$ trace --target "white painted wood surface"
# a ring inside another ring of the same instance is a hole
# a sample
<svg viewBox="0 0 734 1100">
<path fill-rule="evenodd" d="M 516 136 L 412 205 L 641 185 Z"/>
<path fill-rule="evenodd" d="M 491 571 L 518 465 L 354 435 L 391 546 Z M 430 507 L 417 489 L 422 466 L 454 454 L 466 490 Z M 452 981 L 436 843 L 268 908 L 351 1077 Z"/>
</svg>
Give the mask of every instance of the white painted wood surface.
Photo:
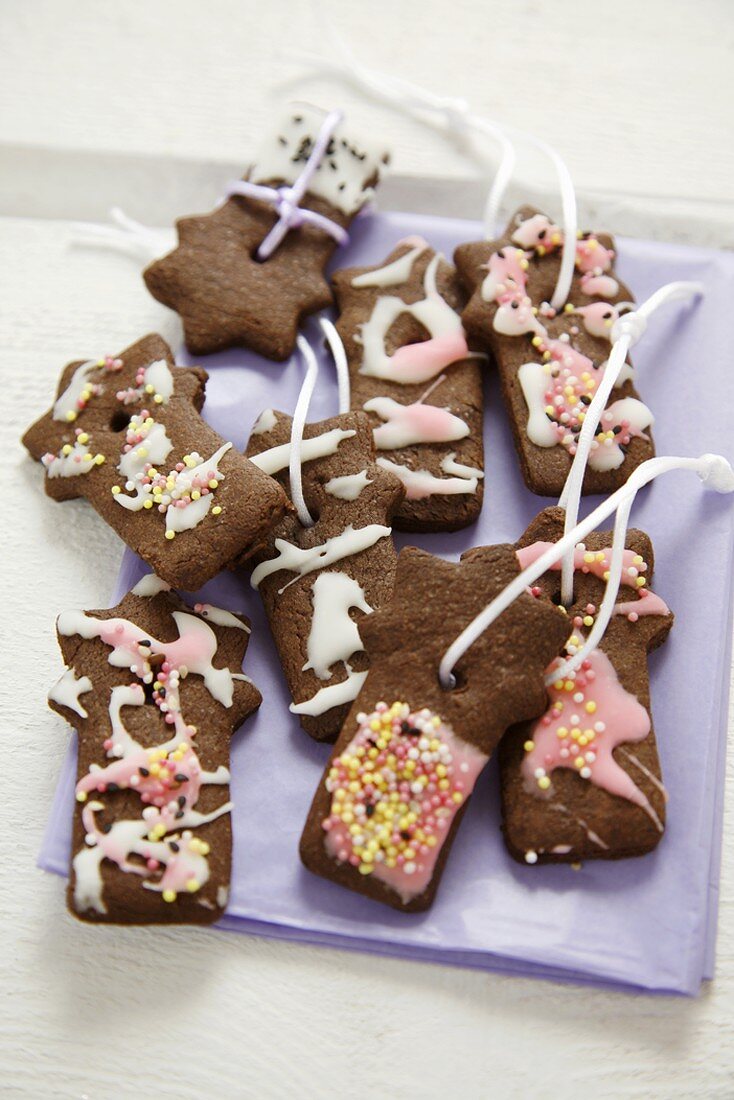
<svg viewBox="0 0 734 1100">
<path fill-rule="evenodd" d="M 80 502 L 57 506 L 44 498 L 39 474 L 24 457 L 17 438 L 46 405 L 60 365 L 75 356 L 124 346 L 151 328 L 172 336 L 171 315 L 147 296 L 131 262 L 68 248 L 67 216 L 100 216 L 93 199 L 135 194 L 164 154 L 190 179 L 170 201 L 215 188 L 219 167 L 245 162 L 272 102 L 271 80 L 294 71 L 279 55 L 285 45 L 319 48 L 308 4 L 175 0 L 6 1 L 0 10 L 0 104 L 0 251 L 0 337 L 3 390 L 2 444 L 9 463 L 2 540 L 5 589 L 0 714 L 4 886 L 1 905 L 0 1079 L 2 1095 L 28 1097 L 320 1098 L 325 1097 L 732 1097 L 734 1087 L 734 855 L 725 845 L 717 979 L 696 1001 L 630 996 L 208 932 L 98 929 L 83 926 L 64 914 L 61 882 L 34 869 L 44 818 L 68 735 L 64 723 L 45 709 L 45 692 L 60 668 L 52 621 L 62 607 L 105 605 L 119 564 L 121 545 Z M 727 1 L 617 0 L 613 7 L 577 2 L 491 4 L 484 0 L 376 0 L 364 5 L 332 2 L 322 5 L 367 61 L 471 101 L 478 109 L 553 137 L 566 155 L 589 209 L 604 208 L 606 226 L 711 242 L 734 227 L 734 150 L 731 135 L 733 9 Z M 356 114 L 375 119 L 395 150 L 398 171 L 461 180 L 470 166 L 445 143 L 386 110 L 371 115 L 362 103 Z M 328 102 L 353 100 L 330 84 Z M 730 763 L 727 835 L 733 836 Z"/>
</svg>

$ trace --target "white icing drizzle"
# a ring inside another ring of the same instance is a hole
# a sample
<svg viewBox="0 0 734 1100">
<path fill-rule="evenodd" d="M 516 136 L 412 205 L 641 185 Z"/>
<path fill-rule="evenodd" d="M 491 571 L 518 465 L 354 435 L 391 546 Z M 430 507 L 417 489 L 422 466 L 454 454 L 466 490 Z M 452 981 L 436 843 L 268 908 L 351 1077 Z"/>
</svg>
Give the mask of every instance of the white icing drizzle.
<svg viewBox="0 0 734 1100">
<path fill-rule="evenodd" d="M 341 121 L 334 129 L 332 139 L 308 187 L 308 194 L 316 195 L 347 215 L 355 214 L 374 194 L 373 188 L 365 186 L 366 182 L 380 172 L 387 156 L 386 150 L 354 139 Z M 327 113 L 309 104 L 293 103 L 263 143 L 249 175 L 251 181 L 261 183 L 280 180 L 292 185 L 302 170 Z"/>
<path fill-rule="evenodd" d="M 476 479 L 480 480 L 484 478 L 484 474 L 483 470 L 456 462 L 456 452 L 451 452 L 441 460 L 440 466 L 443 472 L 457 477 L 466 478 L 467 480 Z"/>
<path fill-rule="evenodd" d="M 131 422 L 131 431 L 139 430 L 146 433 L 144 439 L 137 445 L 133 446 L 126 452 L 122 453 L 117 469 L 130 482 L 141 476 L 146 465 L 150 463 L 154 465 L 164 462 L 172 449 L 173 445 L 167 434 L 165 426 L 157 422 L 152 423 L 146 431 L 144 423 L 136 416 Z M 123 506 L 137 510 L 142 506 L 142 501 L 147 494 L 143 492 L 143 496 L 135 509 L 129 503 Z M 138 494 L 143 490 L 139 487 Z"/>
<path fill-rule="evenodd" d="M 131 590 L 132 594 L 142 597 L 152 597 L 162 592 L 171 590 L 171 586 L 154 573 L 150 573 L 143 576 L 135 585 Z"/>
<path fill-rule="evenodd" d="M 194 609 L 198 614 L 217 625 L 241 630 L 249 634 L 251 628 L 230 611 L 208 603 L 196 603 Z"/>
<path fill-rule="evenodd" d="M 279 595 L 300 577 L 316 570 L 321 569 L 338 561 L 357 554 L 373 545 L 380 539 L 391 535 L 391 528 L 384 525 L 372 524 L 356 530 L 350 525 L 338 535 L 328 539 L 322 544 L 307 549 L 295 546 L 281 538 L 276 538 L 274 545 L 278 553 L 276 558 L 260 563 L 253 571 L 250 582 L 254 588 L 258 588 L 263 579 L 281 570 L 291 571 L 298 574 L 279 590 Z"/>
<path fill-rule="evenodd" d="M 310 700 L 297 704 L 291 703 L 289 708 L 292 713 L 300 715 L 318 716 L 335 707 L 353 701 L 358 695 L 367 676 L 367 671 L 357 672 L 347 666 L 349 675 L 346 679 L 336 684 L 324 686 Z"/>
<path fill-rule="evenodd" d="M 348 501 L 355 501 L 366 486 L 372 483 L 371 479 L 367 476 L 367 468 L 357 473 L 333 478 L 323 485 L 325 491 L 336 498 Z"/>
<path fill-rule="evenodd" d="M 41 461 L 49 478 L 70 477 L 88 473 L 103 461 L 103 456 L 96 454 L 90 450 L 92 439 L 87 433 L 82 433 L 82 437 L 77 438 L 74 444 L 65 444 L 61 449 L 58 454 L 48 453 L 42 456 Z"/>
<path fill-rule="evenodd" d="M 93 690 L 93 683 L 86 675 L 77 679 L 74 667 L 68 667 L 48 693 L 48 701 L 63 705 L 76 713 L 83 718 L 88 718 L 88 713 L 79 701 L 79 696 Z"/>
<path fill-rule="evenodd" d="M 76 418 L 79 398 L 89 387 L 89 378 L 92 373 L 100 368 L 100 363 L 94 359 L 83 363 L 76 368 L 67 387 L 57 399 L 53 407 L 52 418 L 56 421 L 66 421 Z"/>
<path fill-rule="evenodd" d="M 302 462 L 307 462 L 336 453 L 339 446 L 342 441 L 355 435 L 355 429 L 346 430 L 337 428 L 302 441 L 301 448 Z M 279 472 L 288 467 L 290 460 L 291 446 L 290 442 L 268 449 L 249 459 L 264 472 L 271 475 Z"/>
<path fill-rule="evenodd" d="M 450 362 L 467 356 L 465 337 L 460 317 L 442 297 L 436 288 L 435 276 L 441 257 L 437 252 L 427 267 L 424 276 L 425 298 L 409 305 L 399 297 L 388 295 L 379 297 L 369 319 L 361 325 L 358 340 L 363 346 L 363 360 L 359 369 L 361 374 L 382 378 L 401 384 L 411 384 L 431 380 Z M 414 317 L 429 333 L 431 341 L 439 342 L 449 355 L 424 355 L 425 347 L 418 355 L 420 362 L 411 364 L 411 369 L 401 368 L 399 360 L 407 358 L 407 347 L 399 349 L 393 356 L 388 355 L 385 348 L 386 337 L 392 325 L 399 316 L 406 313 Z"/>
<path fill-rule="evenodd" d="M 620 748 L 618 752 L 636 766 L 658 790 L 662 795 L 665 801 L 668 802 L 668 792 L 658 777 L 648 768 L 643 764 L 635 754 L 624 748 Z M 661 826 L 660 831 L 663 831 Z"/>
<path fill-rule="evenodd" d="M 633 434 L 647 438 L 644 433 L 654 422 L 654 417 L 649 407 L 637 398 L 627 397 L 614 402 L 606 408 L 600 420 L 598 432 L 624 421 L 628 422 Z M 624 462 L 625 454 L 621 447 L 611 440 L 609 446 L 603 444 L 591 450 L 587 464 L 594 470 L 605 471 L 618 468 Z"/>
<path fill-rule="evenodd" d="M 407 500 L 420 500 L 435 495 L 458 495 L 475 493 L 478 485 L 478 480 L 476 476 L 469 478 L 463 477 L 439 478 L 426 469 L 412 470 L 407 466 L 395 463 L 379 456 L 376 461 L 378 465 L 394 474 L 401 480 L 405 487 Z"/>
<path fill-rule="evenodd" d="M 277 425 L 277 418 L 273 409 L 266 409 L 260 415 L 252 429 L 251 435 L 256 435 L 265 434 L 272 430 Z"/>
<path fill-rule="evenodd" d="M 560 803 L 550 803 L 551 808 L 563 813 L 570 817 L 573 820 L 585 831 L 589 841 L 604 850 L 608 850 L 609 846 L 589 827 L 587 822 L 582 818 L 575 815 L 564 805 Z"/>
<path fill-rule="evenodd" d="M 410 250 L 391 263 L 373 271 L 367 272 L 355 277 L 352 281 L 352 287 L 356 289 L 375 287 L 383 288 L 407 282 L 410 277 L 414 262 L 428 247 L 428 243 L 421 238 L 409 238 L 399 243 L 406 244 L 416 242 Z"/>
<path fill-rule="evenodd" d="M 531 442 L 540 447 L 553 447 L 559 442 L 555 427 L 546 414 L 545 409 L 547 403 L 545 397 L 548 384 L 548 377 L 543 368 L 543 364 L 531 361 L 521 365 L 518 371 L 518 377 L 528 410 L 527 435 Z"/>
<path fill-rule="evenodd" d="M 343 572 L 321 572 L 314 582 L 312 590 L 313 600 L 313 614 L 307 645 L 307 660 L 302 670 L 312 669 L 319 679 L 331 679 L 330 667 L 339 662 L 346 662 L 350 656 L 363 649 L 357 625 L 348 612 L 354 607 L 368 614 L 373 610 L 367 602 L 362 588 L 356 580 Z"/>
</svg>

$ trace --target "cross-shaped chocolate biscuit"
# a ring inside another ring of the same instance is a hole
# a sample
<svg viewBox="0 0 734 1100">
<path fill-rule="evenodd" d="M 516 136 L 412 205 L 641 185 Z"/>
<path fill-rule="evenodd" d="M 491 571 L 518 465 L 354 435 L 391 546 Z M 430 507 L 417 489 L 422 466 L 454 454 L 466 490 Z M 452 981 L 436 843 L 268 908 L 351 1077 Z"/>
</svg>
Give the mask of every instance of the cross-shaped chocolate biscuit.
<svg viewBox="0 0 734 1100">
<path fill-rule="evenodd" d="M 612 329 L 622 303 L 629 303 L 633 295 L 614 272 L 614 241 L 606 234 L 581 234 L 576 247 L 576 265 L 567 305 L 558 313 L 549 306 L 560 267 L 561 232 L 547 217 L 531 207 L 520 207 L 500 239 L 460 245 L 453 255 L 459 274 L 472 297 L 461 316 L 468 333 L 489 348 L 496 362 L 525 483 L 537 494 L 558 497 L 568 476 L 585 410 L 592 400 L 610 352 Z M 626 365 L 604 414 L 592 448 L 584 480 L 584 493 L 608 493 L 621 486 L 636 467 L 655 453 L 648 429 L 654 417 L 637 395 L 632 367 Z"/>
<path fill-rule="evenodd" d="M 431 905 L 456 830 L 477 778 L 507 728 L 519 719 L 540 715 L 547 702 L 543 673 L 567 638 L 568 620 L 547 598 L 524 593 L 468 650 L 455 667 L 456 689 L 444 691 L 437 673 L 442 655 L 471 619 L 518 575 L 519 567 L 514 545 L 499 545 L 471 549 L 456 564 L 411 547 L 400 552 L 393 598 L 360 626 L 369 661 L 368 676 L 350 711 L 314 799 L 301 840 L 301 857 L 313 872 L 404 911 L 419 911 Z"/>
<path fill-rule="evenodd" d="M 111 923 L 208 923 L 218 918 L 226 905 L 230 881 L 231 835 L 228 767 L 232 734 L 261 703 L 260 693 L 240 670 L 249 639 L 249 625 L 243 617 L 205 604 L 196 614 L 152 574 L 144 578 L 116 607 L 99 611 L 62 613 L 57 622 L 57 634 L 67 669 L 49 694 L 50 705 L 77 729 L 79 746 L 68 904 L 72 913 L 83 920 Z"/>
<path fill-rule="evenodd" d="M 332 281 L 341 313 L 336 324 L 346 350 L 350 372 L 352 409 L 368 411 L 373 425 L 379 463 L 397 475 L 406 485 L 407 497 L 395 517 L 396 528 L 415 531 L 455 530 L 475 521 L 481 508 L 483 495 L 483 410 L 481 365 L 470 356 L 459 314 L 467 298 L 454 269 L 419 236 L 401 241 L 380 265 L 336 271 Z"/>
<path fill-rule="evenodd" d="M 513 727 L 502 740 L 499 751 L 504 835 L 509 851 L 517 860 L 530 863 L 579 861 L 594 858 L 614 859 L 646 854 L 658 844 L 664 828 L 666 799 L 652 722 L 648 674 L 648 653 L 666 640 L 674 618 L 664 602 L 649 589 L 654 563 L 652 543 L 644 531 L 628 530 L 622 583 L 614 613 L 600 645 L 574 675 L 552 685 L 548 710 L 539 720 Z M 593 532 L 575 552 L 574 601 L 568 612 L 572 632 L 566 650 L 572 654 L 590 630 L 604 594 L 612 532 Z M 564 513 L 559 507 L 541 511 L 518 542 L 522 564 L 563 535 Z M 535 582 L 550 598 L 558 599 L 561 573 L 552 569 Z"/>
<path fill-rule="evenodd" d="M 295 514 L 287 514 L 272 531 L 266 547 L 254 558 L 253 582 L 260 591 L 293 700 L 290 710 L 299 715 L 303 728 L 318 741 L 334 741 L 365 676 L 367 664 L 359 633 L 365 616 L 381 606 L 391 595 L 397 557 L 391 534 L 391 519 L 403 498 L 401 481 L 375 463 L 371 429 L 365 413 L 350 413 L 305 426 L 303 447 L 302 484 L 306 504 L 315 521 L 312 527 L 304 527 Z M 246 455 L 279 480 L 290 496 L 289 464 L 292 417 L 268 409 L 256 424 Z"/>
</svg>

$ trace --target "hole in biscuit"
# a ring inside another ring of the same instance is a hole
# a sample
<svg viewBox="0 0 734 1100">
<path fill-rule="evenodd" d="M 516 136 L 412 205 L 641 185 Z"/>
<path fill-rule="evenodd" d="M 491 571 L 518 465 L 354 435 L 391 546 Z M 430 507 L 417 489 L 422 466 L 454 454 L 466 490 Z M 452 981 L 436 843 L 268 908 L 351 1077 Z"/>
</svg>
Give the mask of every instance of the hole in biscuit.
<svg viewBox="0 0 734 1100">
<path fill-rule="evenodd" d="M 267 259 L 261 257 L 258 253 L 260 247 L 260 243 L 252 249 L 250 253 L 250 257 L 252 261 L 258 264 L 263 264 L 267 262 Z"/>
<path fill-rule="evenodd" d="M 131 419 L 131 414 L 121 409 L 118 409 L 112 415 L 110 421 L 110 429 L 114 432 L 118 433 L 127 429 Z"/>
<path fill-rule="evenodd" d="M 465 691 L 467 687 L 467 682 L 465 674 L 460 670 L 454 669 L 451 675 L 451 682 L 449 687 L 445 687 L 440 681 L 442 690 L 453 693 Z"/>
</svg>

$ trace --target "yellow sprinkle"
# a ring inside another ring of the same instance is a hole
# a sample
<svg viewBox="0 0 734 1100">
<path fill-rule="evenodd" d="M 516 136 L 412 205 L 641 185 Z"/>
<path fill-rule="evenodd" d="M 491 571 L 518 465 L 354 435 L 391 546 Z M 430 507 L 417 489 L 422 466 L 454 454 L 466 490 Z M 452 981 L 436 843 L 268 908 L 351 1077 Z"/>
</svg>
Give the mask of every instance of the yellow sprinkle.
<svg viewBox="0 0 734 1100">
<path fill-rule="evenodd" d="M 592 615 L 586 615 L 583 619 L 584 625 L 588 626 L 592 626 L 594 621 Z"/>
<path fill-rule="evenodd" d="M 87 796 L 86 792 L 80 791 L 76 793 L 76 801 L 82 803 L 87 800 Z"/>
<path fill-rule="evenodd" d="M 175 901 L 177 896 L 175 891 L 171 889 L 167 889 L 162 892 L 162 897 L 165 902 L 170 903 Z"/>
<path fill-rule="evenodd" d="M 73 410 L 69 410 L 66 414 L 66 418 L 67 422 L 71 422 L 75 421 L 77 417 L 77 413 Z"/>
<path fill-rule="evenodd" d="M 200 889 L 200 883 L 195 879 L 193 878 L 188 880 L 186 884 L 186 888 L 190 893 L 194 893 Z"/>
<path fill-rule="evenodd" d="M 171 540 L 175 537 L 175 531 L 168 529 L 165 534 L 166 539 Z"/>
<path fill-rule="evenodd" d="M 163 399 L 162 395 L 158 394 L 155 394 L 153 399 L 155 404 L 159 404 L 163 403 Z"/>
<path fill-rule="evenodd" d="M 588 701 L 585 705 L 585 709 L 588 713 L 592 714 L 596 712 L 597 706 L 596 702 L 592 701 Z"/>
<path fill-rule="evenodd" d="M 645 585 L 646 581 L 644 577 L 637 577 L 635 582 L 637 587 L 642 587 Z"/>
<path fill-rule="evenodd" d="M 143 508 L 147 509 L 151 509 L 153 506 L 153 500 L 148 497 L 144 500 L 143 504 Z"/>
<path fill-rule="evenodd" d="M 222 510 L 221 506 L 216 505 L 212 509 L 212 513 L 213 515 L 217 515 L 221 514 Z"/>
<path fill-rule="evenodd" d="M 208 483 L 209 488 L 211 489 L 215 489 L 219 486 L 217 485 L 219 484 L 217 480 L 213 478 Z"/>
<path fill-rule="evenodd" d="M 545 776 L 539 778 L 537 782 L 539 788 L 543 790 L 547 790 L 551 785 L 551 781 L 549 777 Z"/>
<path fill-rule="evenodd" d="M 121 487 L 118 485 L 116 485 L 112 487 L 111 491 L 113 495 L 118 495 L 121 491 Z"/>
<path fill-rule="evenodd" d="M 534 750 L 535 746 L 534 742 L 531 740 L 529 740 L 524 743 L 524 750 L 527 752 L 531 752 Z"/>
<path fill-rule="evenodd" d="M 89 436 L 88 433 L 82 432 L 77 437 L 79 443 L 83 444 L 87 444 L 89 440 Z"/>
<path fill-rule="evenodd" d="M 578 756 L 574 761 L 575 766 L 579 769 L 585 766 L 585 761 L 583 756 Z"/>
</svg>

